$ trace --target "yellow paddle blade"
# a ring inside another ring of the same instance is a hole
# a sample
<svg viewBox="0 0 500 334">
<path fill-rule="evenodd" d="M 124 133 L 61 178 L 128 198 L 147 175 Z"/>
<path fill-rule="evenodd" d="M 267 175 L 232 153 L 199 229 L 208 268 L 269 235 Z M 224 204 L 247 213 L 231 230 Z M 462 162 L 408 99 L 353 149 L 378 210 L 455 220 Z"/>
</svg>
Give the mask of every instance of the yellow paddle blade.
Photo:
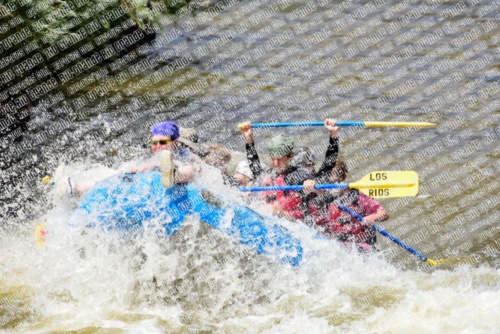
<svg viewBox="0 0 500 334">
<path fill-rule="evenodd" d="M 52 181 L 49 176 L 44 176 L 46 177 L 43 177 L 41 181 L 43 182 L 41 183 L 47 184 L 51 184 L 52 182 Z"/>
<path fill-rule="evenodd" d="M 35 240 L 39 248 L 42 249 L 44 246 L 46 242 L 46 240 L 45 238 L 48 233 L 49 232 L 45 229 L 45 225 L 43 224 L 38 224 L 36 227 L 34 234 Z"/>
<path fill-rule="evenodd" d="M 364 126 L 367 127 L 430 127 L 437 126 L 437 124 L 435 123 L 421 122 L 364 122 Z"/>
<path fill-rule="evenodd" d="M 482 261 L 481 262 L 481 257 L 476 254 L 470 255 L 463 255 L 451 257 L 452 258 L 433 260 L 428 258 L 427 263 L 432 266 L 440 265 L 440 268 L 445 269 L 453 269 L 463 265 L 475 266 L 479 265 Z"/>
<path fill-rule="evenodd" d="M 417 196 L 419 187 L 418 174 L 414 171 L 376 171 L 365 175 L 362 179 L 357 182 L 349 184 L 349 187 L 358 189 L 368 196 L 375 198 L 385 198 L 406 197 Z"/>
<path fill-rule="evenodd" d="M 427 262 L 430 266 L 435 266 L 442 263 L 448 261 L 445 259 L 438 259 L 436 260 L 430 259 L 428 257 Z"/>
</svg>

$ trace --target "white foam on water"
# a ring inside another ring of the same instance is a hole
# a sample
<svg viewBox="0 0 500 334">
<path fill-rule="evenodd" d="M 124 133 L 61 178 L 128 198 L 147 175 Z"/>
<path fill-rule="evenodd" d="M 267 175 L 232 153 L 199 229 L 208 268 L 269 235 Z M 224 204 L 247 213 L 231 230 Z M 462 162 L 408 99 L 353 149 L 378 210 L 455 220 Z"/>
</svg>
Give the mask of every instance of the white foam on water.
<svg viewBox="0 0 500 334">
<path fill-rule="evenodd" d="M 57 199 L 52 192 L 54 207 L 20 233 L 7 238 L 0 246 L 3 290 L 22 285 L 33 289 L 27 298 L 28 306 L 40 315 L 39 319 L 28 325 L 22 332 L 40 333 L 87 328 L 115 329 L 128 333 L 146 333 L 202 331 L 273 333 L 498 333 L 500 329 L 500 269 L 465 266 L 452 270 L 436 270 L 428 273 L 397 269 L 380 255 L 365 255 L 347 251 L 336 242 L 320 238 L 302 224 L 283 221 L 278 222 L 301 239 L 305 257 L 299 268 L 275 263 L 193 217 L 188 217 L 180 230 L 173 238 L 157 237 L 162 222 L 152 222 L 131 237 L 114 233 L 101 233 L 96 229 L 84 229 L 84 217 L 72 217 L 82 224 L 67 225 L 74 211 L 70 201 Z M 39 250 L 33 239 L 34 226 L 43 221 L 49 232 L 45 248 Z M 214 170 L 208 169 L 208 174 L 198 179 L 198 183 L 217 190 L 223 189 Z M 108 176 L 110 169 L 99 167 L 88 171 L 96 177 Z M 74 166 L 75 179 L 88 177 Z M 227 197 L 235 197 L 238 191 L 225 189 Z"/>
</svg>

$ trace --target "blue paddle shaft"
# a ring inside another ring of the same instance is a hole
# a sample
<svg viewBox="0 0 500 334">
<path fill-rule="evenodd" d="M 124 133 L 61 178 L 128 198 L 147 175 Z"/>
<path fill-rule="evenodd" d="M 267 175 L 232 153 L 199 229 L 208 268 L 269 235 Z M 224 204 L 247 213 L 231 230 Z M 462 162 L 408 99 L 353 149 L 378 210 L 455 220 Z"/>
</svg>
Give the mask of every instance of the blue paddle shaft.
<svg viewBox="0 0 500 334">
<path fill-rule="evenodd" d="M 282 127 L 295 127 L 318 126 L 324 126 L 324 122 L 290 122 L 286 123 L 256 123 L 252 124 L 252 128 L 261 128 Z M 355 126 L 362 127 L 365 125 L 364 122 L 360 121 L 344 121 L 342 122 L 338 122 L 337 121 L 336 126 L 346 127 Z"/>
<path fill-rule="evenodd" d="M 391 240 L 400 246 L 417 256 L 423 261 L 427 261 L 427 257 L 421 253 L 411 247 L 396 237 L 387 232 L 380 227 L 376 225 L 372 225 L 373 228 L 378 232 Z M 354 217 L 361 221 L 363 220 L 363 217 L 349 208 L 345 206 L 341 205 L 338 205 L 339 208 L 347 212 Z"/>
<path fill-rule="evenodd" d="M 339 208 L 345 211 L 360 221 L 364 220 L 363 219 L 363 216 L 353 211 L 349 208 L 346 206 L 335 203 Z"/>
<path fill-rule="evenodd" d="M 427 261 L 427 257 L 421 253 L 405 243 L 394 236 L 390 234 L 378 226 L 376 225 L 372 225 L 372 226 L 376 231 L 385 236 L 400 246 L 417 256 L 423 261 Z"/>
<path fill-rule="evenodd" d="M 288 185 L 286 186 L 278 186 L 256 187 L 239 187 L 240 191 L 248 192 L 269 191 L 296 191 L 303 190 L 305 186 L 301 185 Z M 337 184 L 319 184 L 315 185 L 314 189 L 321 189 L 344 188 L 348 188 L 348 184 L 339 183 Z"/>
</svg>

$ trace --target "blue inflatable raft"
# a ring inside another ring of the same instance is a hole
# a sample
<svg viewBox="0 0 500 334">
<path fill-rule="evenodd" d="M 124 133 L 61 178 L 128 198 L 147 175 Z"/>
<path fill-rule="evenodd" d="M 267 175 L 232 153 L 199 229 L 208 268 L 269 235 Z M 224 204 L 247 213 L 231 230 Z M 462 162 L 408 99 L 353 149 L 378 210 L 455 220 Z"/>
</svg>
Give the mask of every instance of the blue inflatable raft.
<svg viewBox="0 0 500 334">
<path fill-rule="evenodd" d="M 198 187 L 192 184 L 177 185 L 167 189 L 163 188 L 160 181 L 162 175 L 154 170 L 142 173 L 127 174 L 123 177 L 114 177 L 99 183 L 82 198 L 77 214 L 87 216 L 90 227 L 99 227 L 109 230 L 127 230 L 136 229 L 151 220 L 156 219 L 162 222 L 165 235 L 171 236 L 179 229 L 187 215 L 196 215 L 203 222 L 226 233 L 231 237 L 252 248 L 258 253 L 268 255 L 281 262 L 296 266 L 300 264 L 303 250 L 299 239 L 282 227 L 267 222 L 263 216 L 244 206 L 236 205 L 230 201 L 207 190 Z M 272 217 L 268 217 L 268 221 L 272 221 Z"/>
</svg>

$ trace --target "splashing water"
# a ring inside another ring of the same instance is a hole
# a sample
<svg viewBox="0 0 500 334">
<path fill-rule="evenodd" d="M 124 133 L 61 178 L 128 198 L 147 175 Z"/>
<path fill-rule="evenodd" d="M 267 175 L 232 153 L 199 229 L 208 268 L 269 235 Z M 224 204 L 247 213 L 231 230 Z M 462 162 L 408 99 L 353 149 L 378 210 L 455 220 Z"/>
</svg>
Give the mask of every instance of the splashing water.
<svg viewBox="0 0 500 334">
<path fill-rule="evenodd" d="M 398 269 L 384 259 L 383 254 L 367 255 L 349 252 L 333 241 L 319 238 L 305 226 L 284 221 L 280 222 L 301 239 L 305 254 L 302 264 L 297 268 L 273 262 L 270 258 L 258 254 L 222 232 L 207 225 L 194 216 L 187 217 L 179 231 L 172 238 L 157 235 L 163 222 L 153 220 L 140 229 L 124 233 L 106 232 L 85 228 L 85 217 L 73 217 L 74 202 L 59 199 L 52 190 L 49 195 L 51 206 L 36 224 L 44 222 L 49 232 L 45 247 L 39 250 L 33 237 L 33 224 L 18 229 L 12 234 L 3 234 L 2 291 L 4 302 L 1 307 L 4 321 L 2 327 L 8 331 L 41 333 L 53 331 L 76 330 L 135 333 L 156 333 L 193 331 L 287 333 L 313 332 L 317 333 L 368 332 L 384 333 L 471 332 L 495 333 L 500 329 L 500 320 L 497 315 L 500 309 L 500 274 L 497 268 L 463 266 L 449 270 L 436 269 L 428 273 Z M 105 177 L 114 172 L 102 166 L 81 172 L 75 167 L 70 170 L 83 181 L 90 175 Z M 216 170 L 208 169 L 198 182 L 222 191 Z"/>
</svg>

